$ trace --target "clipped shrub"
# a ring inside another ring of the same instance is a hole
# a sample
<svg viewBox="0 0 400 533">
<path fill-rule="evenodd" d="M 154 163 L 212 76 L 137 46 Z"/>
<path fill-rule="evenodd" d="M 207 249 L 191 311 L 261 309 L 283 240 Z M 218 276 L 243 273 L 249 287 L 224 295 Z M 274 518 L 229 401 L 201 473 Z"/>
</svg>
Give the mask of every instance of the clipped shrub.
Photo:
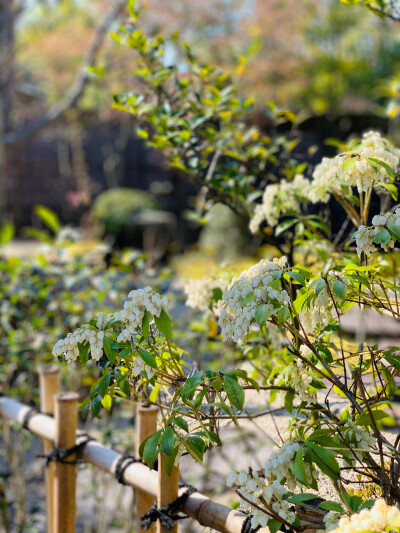
<svg viewBox="0 0 400 533">
<path fill-rule="evenodd" d="M 133 223 L 139 212 L 145 209 L 152 209 L 156 208 L 156 202 L 152 195 L 144 190 L 127 188 L 117 188 L 106 190 L 97 197 L 94 202 L 91 211 L 93 218 L 98 222 L 103 224 L 105 233 L 111 233 L 118 235 L 122 233 L 125 227 Z"/>
</svg>

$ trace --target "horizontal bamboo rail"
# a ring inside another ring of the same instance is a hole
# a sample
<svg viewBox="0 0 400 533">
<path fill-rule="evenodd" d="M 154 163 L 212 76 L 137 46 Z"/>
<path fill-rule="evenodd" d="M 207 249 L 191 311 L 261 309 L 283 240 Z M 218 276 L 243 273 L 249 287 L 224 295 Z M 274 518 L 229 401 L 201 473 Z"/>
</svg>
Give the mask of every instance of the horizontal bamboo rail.
<svg viewBox="0 0 400 533">
<path fill-rule="evenodd" d="M 224 533 L 241 533 L 242 528 L 246 515 L 211 500 L 201 493 L 196 492 L 187 498 L 182 507 L 182 511 L 196 520 L 202 525 Z M 89 441 L 82 448 L 81 455 L 82 459 L 104 471 L 115 475 L 115 469 L 121 455 L 109 448 L 95 441 Z M 146 492 L 156 499 L 158 490 L 158 473 L 139 463 L 135 463 L 124 469 L 123 480 L 125 484 Z M 54 442 L 55 436 L 55 423 L 53 418 L 44 414 L 38 413 L 29 417 L 26 427 L 34 434 L 42 438 Z M 21 424 L 31 408 L 4 395 L 0 400 L 0 415 Z M 76 444 L 82 443 L 82 432 L 77 431 Z M 182 488 L 178 494 L 182 494 L 186 489 Z M 268 531 L 268 528 L 264 528 L 260 531 Z"/>
</svg>

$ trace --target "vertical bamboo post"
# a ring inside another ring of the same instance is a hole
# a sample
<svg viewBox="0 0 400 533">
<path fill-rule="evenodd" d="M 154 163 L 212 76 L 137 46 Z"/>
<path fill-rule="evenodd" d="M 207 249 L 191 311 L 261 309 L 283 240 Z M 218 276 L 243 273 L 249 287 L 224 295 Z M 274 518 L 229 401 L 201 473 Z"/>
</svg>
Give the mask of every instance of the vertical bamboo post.
<svg viewBox="0 0 400 533">
<path fill-rule="evenodd" d="M 54 415 L 55 407 L 54 397 L 59 391 L 59 368 L 56 366 L 39 367 L 40 403 L 40 411 L 45 414 Z M 45 472 L 46 488 L 47 527 L 47 533 L 55 533 L 54 526 L 54 487 L 55 467 L 54 463 L 50 462 Z M 50 452 L 52 448 L 52 443 L 49 439 L 44 439 L 43 442 L 44 453 L 46 454 Z"/>
<path fill-rule="evenodd" d="M 76 465 L 73 463 L 76 459 L 76 454 L 71 454 L 64 460 L 67 462 L 55 462 L 54 517 L 54 533 L 75 533 L 76 491 Z M 77 418 L 77 410 L 78 394 L 70 392 L 71 393 L 60 393 L 55 396 L 55 436 L 54 443 L 55 447 L 61 447 L 67 449 L 74 447 L 76 440 Z M 72 464 L 65 464 L 70 461 Z"/>
<path fill-rule="evenodd" d="M 166 474 L 163 463 L 166 456 L 162 453 L 159 454 L 158 471 L 158 499 L 157 501 L 158 507 L 163 507 L 175 501 L 178 497 L 179 485 L 179 467 L 173 467 L 170 477 Z M 159 521 L 157 523 L 157 533 L 168 533 L 161 525 Z M 175 526 L 169 533 L 177 533 L 178 531 L 178 526 L 176 521 Z"/>
<path fill-rule="evenodd" d="M 139 456 L 139 449 L 141 442 L 157 431 L 157 424 L 158 408 L 154 406 L 150 406 L 138 405 L 136 412 L 137 417 L 136 422 L 137 437 L 136 446 L 136 455 Z M 137 519 L 137 531 L 146 531 L 140 528 L 140 517 L 148 511 L 152 506 L 154 502 L 154 497 L 145 492 L 136 489 L 135 494 L 136 509 Z M 155 533 L 156 529 L 155 525 L 153 523 L 148 531 L 151 533 Z"/>
</svg>

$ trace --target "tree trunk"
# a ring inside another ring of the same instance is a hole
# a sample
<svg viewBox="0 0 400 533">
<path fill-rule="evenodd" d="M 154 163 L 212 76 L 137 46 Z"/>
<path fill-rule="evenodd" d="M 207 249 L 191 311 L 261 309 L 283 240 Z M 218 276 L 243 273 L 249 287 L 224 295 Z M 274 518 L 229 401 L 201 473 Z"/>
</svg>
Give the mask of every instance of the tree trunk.
<svg viewBox="0 0 400 533">
<path fill-rule="evenodd" d="M 9 131 L 11 127 L 10 121 L 13 96 L 14 66 L 14 0 L 0 0 L 0 225 L 4 223 L 6 215 L 7 168 L 6 151 L 3 139 L 5 133 Z"/>
</svg>

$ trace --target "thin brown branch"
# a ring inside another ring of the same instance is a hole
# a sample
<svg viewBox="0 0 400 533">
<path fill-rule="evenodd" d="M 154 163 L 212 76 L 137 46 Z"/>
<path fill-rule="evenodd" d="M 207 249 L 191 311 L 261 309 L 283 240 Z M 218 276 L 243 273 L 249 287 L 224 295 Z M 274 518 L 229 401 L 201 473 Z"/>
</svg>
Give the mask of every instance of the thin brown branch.
<svg viewBox="0 0 400 533">
<path fill-rule="evenodd" d="M 96 60 L 98 53 L 109 30 L 111 25 L 123 10 L 126 4 L 126 0 L 118 0 L 105 17 L 102 23 L 98 26 L 93 39 L 74 82 L 72 86 L 63 99 L 62 99 L 40 119 L 17 131 L 5 133 L 2 139 L 2 144 L 10 146 L 19 143 L 24 142 L 44 128 L 61 118 L 67 110 L 76 107 L 85 90 L 90 77 L 87 69 L 95 65 Z"/>
</svg>

